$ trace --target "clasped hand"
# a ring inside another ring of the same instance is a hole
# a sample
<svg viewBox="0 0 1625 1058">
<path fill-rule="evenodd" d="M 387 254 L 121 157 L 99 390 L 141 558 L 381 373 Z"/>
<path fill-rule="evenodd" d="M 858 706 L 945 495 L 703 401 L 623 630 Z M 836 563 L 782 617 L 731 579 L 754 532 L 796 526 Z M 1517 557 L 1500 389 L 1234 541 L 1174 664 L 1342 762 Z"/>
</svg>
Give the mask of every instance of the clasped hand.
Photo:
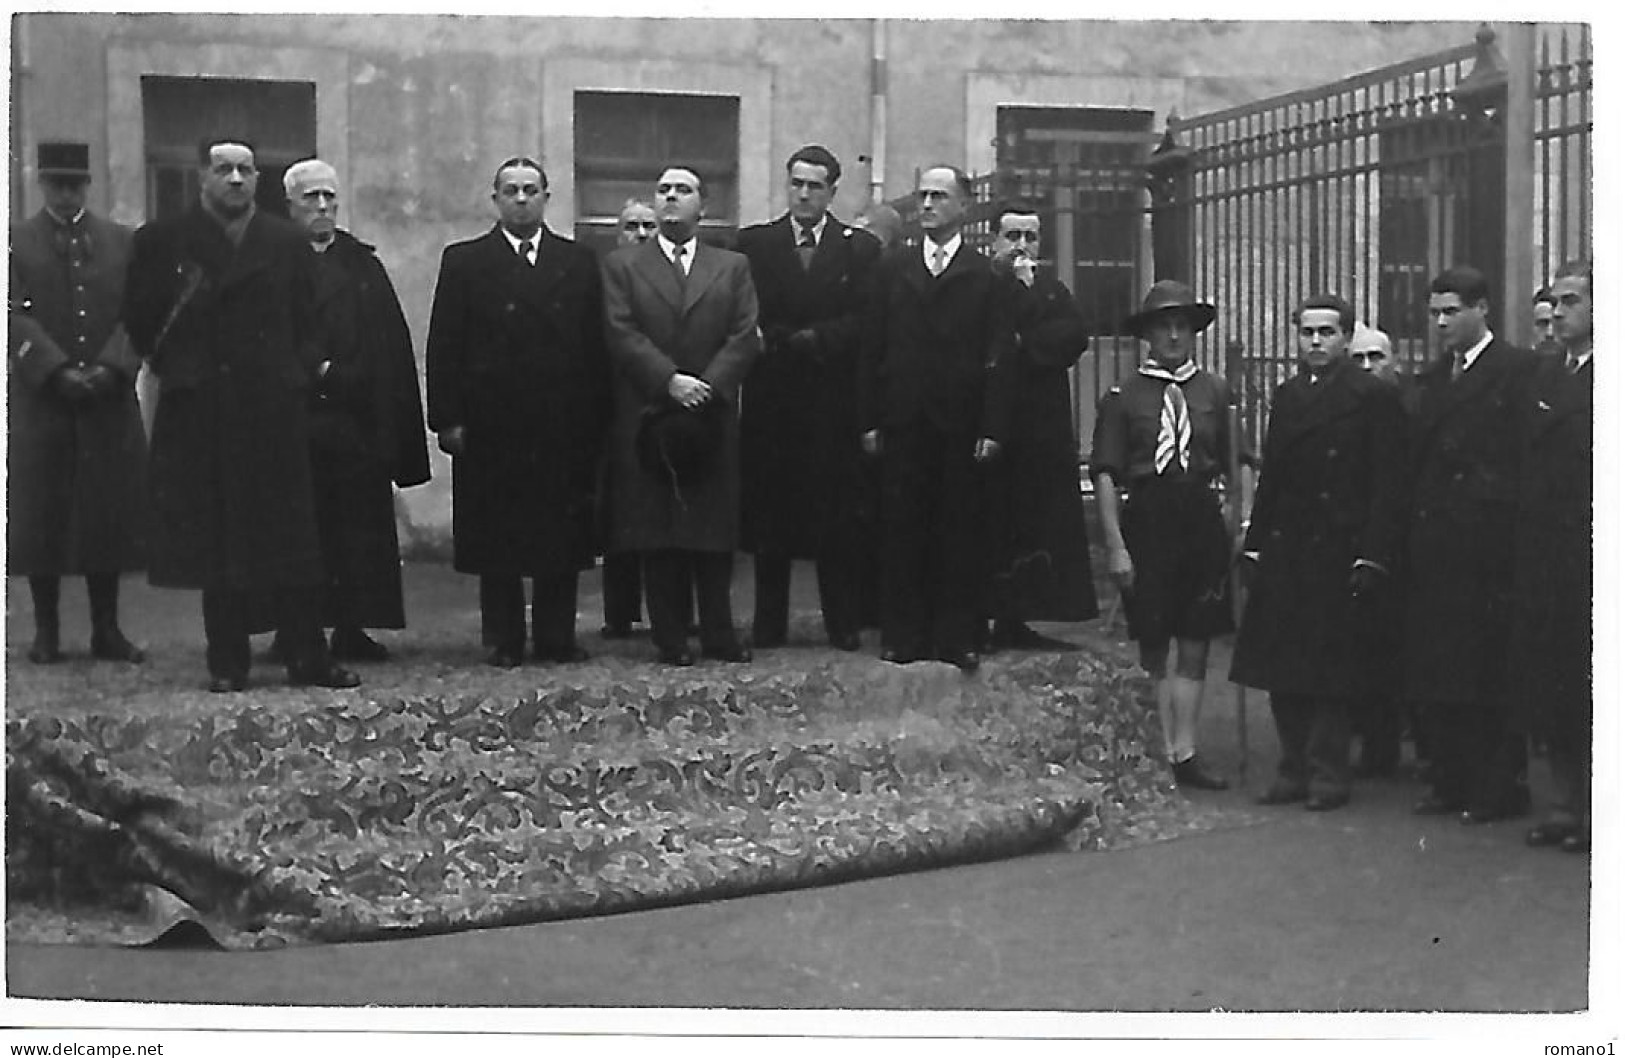
<svg viewBox="0 0 1625 1058">
<path fill-rule="evenodd" d="M 670 377 L 667 388 L 669 396 L 682 407 L 692 409 L 704 404 L 711 396 L 711 386 L 702 379 L 679 372 Z"/>
</svg>

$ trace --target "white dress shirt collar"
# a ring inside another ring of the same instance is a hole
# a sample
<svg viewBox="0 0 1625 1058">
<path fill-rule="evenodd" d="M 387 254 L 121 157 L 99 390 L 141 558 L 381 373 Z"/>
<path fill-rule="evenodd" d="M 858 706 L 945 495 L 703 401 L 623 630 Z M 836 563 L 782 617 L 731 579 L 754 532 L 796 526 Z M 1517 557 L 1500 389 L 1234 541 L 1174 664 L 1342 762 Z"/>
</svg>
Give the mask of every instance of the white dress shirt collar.
<svg viewBox="0 0 1625 1058">
<path fill-rule="evenodd" d="M 827 212 L 822 214 L 819 220 L 810 230 L 813 237 L 815 246 L 821 244 L 822 236 L 825 230 L 829 216 Z M 806 230 L 799 221 L 792 218 L 791 223 L 792 232 L 797 245 L 799 245 L 801 233 Z"/>
<path fill-rule="evenodd" d="M 946 243 L 942 244 L 942 248 L 947 252 L 942 266 L 944 271 L 951 265 L 962 244 L 962 233 L 957 233 Z M 931 268 L 939 245 L 927 237 L 922 239 L 922 257 L 928 272 Z"/>
<path fill-rule="evenodd" d="M 1462 355 L 1463 371 L 1470 370 L 1477 358 L 1491 342 L 1494 337 L 1493 333 L 1486 331 L 1483 337 Z"/>
<path fill-rule="evenodd" d="M 685 275 L 689 274 L 692 268 L 698 240 L 692 235 L 687 242 L 680 244 L 685 248 L 682 265 Z M 678 245 L 669 239 L 662 233 L 657 233 L 657 243 L 668 261 L 675 262 L 675 252 Z"/>
<path fill-rule="evenodd" d="M 527 263 L 534 265 L 539 254 L 539 249 L 543 231 L 539 228 L 535 234 L 530 237 L 531 249 Z M 499 229 L 517 256 L 521 251 L 521 244 L 525 241 L 515 236 L 507 229 L 499 225 Z"/>
</svg>

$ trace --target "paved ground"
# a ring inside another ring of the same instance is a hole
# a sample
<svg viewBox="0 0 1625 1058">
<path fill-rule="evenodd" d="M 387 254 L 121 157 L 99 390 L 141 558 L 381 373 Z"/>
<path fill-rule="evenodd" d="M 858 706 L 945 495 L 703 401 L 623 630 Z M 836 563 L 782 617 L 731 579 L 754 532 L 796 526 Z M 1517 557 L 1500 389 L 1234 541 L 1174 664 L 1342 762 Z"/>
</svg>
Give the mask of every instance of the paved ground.
<svg viewBox="0 0 1625 1058">
<path fill-rule="evenodd" d="M 1523 848 L 1518 822 L 1474 828 L 1408 814 L 1417 787 L 1403 779 L 1361 785 L 1349 809 L 1325 815 L 1273 808 L 1266 823 L 1111 853 L 1053 854 L 649 912 L 430 938 L 257 953 L 11 947 L 5 959 L 10 995 L 219 1003 L 1026 1010 L 1030 1011 L 1353 1010 L 1554 1011 L 1588 1007 L 1588 859 Z M 127 589 L 128 624 L 180 681 L 202 679 L 201 637 L 195 595 Z M 439 567 L 408 566 L 409 646 L 476 634 L 475 585 Z M 1203 724 L 1207 753 L 1233 777 L 1239 764 L 1233 689 L 1222 687 Z M 1274 747 L 1263 696 L 1253 694 L 1250 786 L 1266 783 Z M 25 586 L 13 580 L 8 607 L 8 665 L 21 667 L 30 627 Z M 582 627 L 600 624 L 595 577 L 583 580 Z M 69 591 L 68 642 L 82 648 L 82 600 Z M 51 674 L 52 683 L 88 680 L 90 665 L 81 661 Z M 737 612 L 748 613 L 749 575 L 737 580 Z M 1243 806 L 1247 792 L 1201 795 Z M 804 575 L 798 570 L 798 605 L 810 605 Z M 1215 650 L 1214 671 L 1222 674 L 1229 658 Z M 470 643 L 445 649 L 476 657 Z"/>
</svg>

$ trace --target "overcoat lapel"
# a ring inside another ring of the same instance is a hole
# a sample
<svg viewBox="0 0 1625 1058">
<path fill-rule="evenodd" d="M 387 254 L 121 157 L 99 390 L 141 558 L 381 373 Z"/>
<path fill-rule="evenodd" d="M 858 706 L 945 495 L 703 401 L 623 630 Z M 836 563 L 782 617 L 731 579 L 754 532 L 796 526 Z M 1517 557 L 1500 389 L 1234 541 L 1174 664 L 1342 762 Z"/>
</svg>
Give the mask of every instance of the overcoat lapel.
<svg viewBox="0 0 1625 1058">
<path fill-rule="evenodd" d="M 1534 394 L 1535 403 L 1531 436 L 1540 436 L 1573 415 L 1579 414 L 1589 418 L 1593 407 L 1593 361 L 1588 361 L 1577 374 L 1569 375 L 1560 358 L 1544 368 Z"/>
<path fill-rule="evenodd" d="M 681 311 L 684 301 L 684 286 L 680 285 L 671 262 L 665 255 L 656 240 L 650 239 L 638 251 L 633 265 L 647 282 L 657 290 L 676 311 Z M 696 265 L 701 255 L 696 254 Z"/>
<path fill-rule="evenodd" d="M 316 277 L 314 296 L 315 306 L 318 310 L 322 309 L 336 296 L 346 290 L 349 281 L 345 262 L 335 257 L 334 262 L 338 267 L 325 267 L 313 269 Z M 326 253 L 333 254 L 338 252 L 337 245 L 329 247 Z"/>
<path fill-rule="evenodd" d="M 1453 381 L 1450 377 L 1450 360 L 1445 358 L 1429 367 L 1426 373 L 1427 386 L 1424 395 L 1419 432 L 1419 440 L 1431 435 L 1454 411 L 1482 391 L 1496 384 L 1506 365 L 1505 350 L 1498 339 L 1493 339 L 1462 377 Z"/>
<path fill-rule="evenodd" d="M 226 290 L 246 281 L 270 265 L 270 245 L 266 233 L 267 222 L 263 214 L 257 211 L 247 225 L 242 239 L 231 255 L 219 280 L 219 289 Z M 222 242 L 229 247 L 230 243 L 222 230 L 219 234 Z M 214 223 L 205 217 L 205 222 Z"/>
<path fill-rule="evenodd" d="M 1288 384 L 1297 390 L 1295 397 L 1288 406 L 1289 414 L 1271 426 L 1272 431 L 1281 431 L 1281 444 L 1291 444 L 1340 417 L 1356 409 L 1359 403 L 1344 374 L 1349 368 L 1346 362 L 1333 368 L 1317 383 L 1311 382 L 1307 375 L 1297 377 Z"/>
<path fill-rule="evenodd" d="M 686 315 L 698 301 L 707 289 L 721 274 L 720 261 L 716 250 L 696 240 L 693 262 L 687 275 L 683 289 L 682 312 Z"/>
</svg>

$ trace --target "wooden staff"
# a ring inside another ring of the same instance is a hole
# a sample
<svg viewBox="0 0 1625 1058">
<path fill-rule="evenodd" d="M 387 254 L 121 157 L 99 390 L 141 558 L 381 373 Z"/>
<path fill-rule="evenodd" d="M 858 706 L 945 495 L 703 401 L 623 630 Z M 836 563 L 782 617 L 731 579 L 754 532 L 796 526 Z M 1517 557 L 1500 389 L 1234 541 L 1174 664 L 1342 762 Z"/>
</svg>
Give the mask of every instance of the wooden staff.
<svg viewBox="0 0 1625 1058">
<path fill-rule="evenodd" d="M 1233 545 L 1233 557 L 1230 569 L 1231 605 L 1235 625 L 1239 632 L 1243 605 L 1240 549 L 1243 539 L 1245 497 L 1241 473 L 1243 436 L 1240 397 L 1243 379 L 1243 344 L 1237 339 L 1231 339 L 1226 346 L 1226 379 L 1231 393 L 1226 418 L 1228 440 L 1227 467 L 1227 498 L 1226 511 L 1229 535 Z M 1238 744 L 1240 748 L 1239 779 L 1243 786 L 1247 783 L 1249 750 L 1247 714 L 1247 691 L 1243 685 L 1235 683 Z"/>
</svg>

